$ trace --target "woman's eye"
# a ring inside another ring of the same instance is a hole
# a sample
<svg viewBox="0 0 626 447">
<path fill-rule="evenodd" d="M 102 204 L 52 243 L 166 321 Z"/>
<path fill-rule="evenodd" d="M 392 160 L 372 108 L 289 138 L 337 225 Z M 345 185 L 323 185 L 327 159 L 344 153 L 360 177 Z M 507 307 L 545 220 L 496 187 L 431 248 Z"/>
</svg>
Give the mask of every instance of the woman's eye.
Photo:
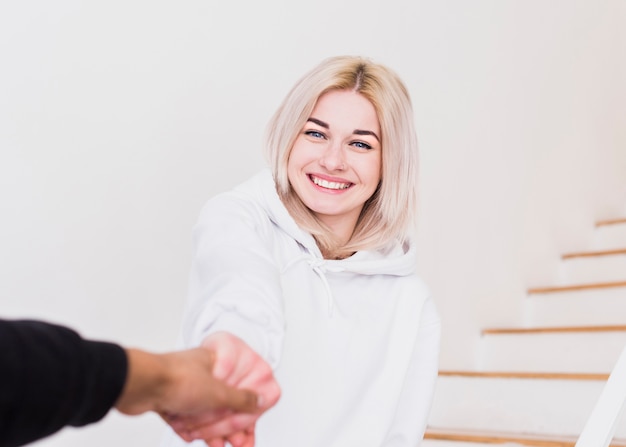
<svg viewBox="0 0 626 447">
<path fill-rule="evenodd" d="M 305 131 L 305 134 L 314 138 L 325 138 L 325 135 L 322 133 L 318 131 L 312 130 L 307 130 L 309 131 Z"/>
<path fill-rule="evenodd" d="M 364 142 L 360 141 L 356 141 L 350 144 L 354 145 L 352 146 L 362 149 L 370 150 L 373 147 Z"/>
</svg>

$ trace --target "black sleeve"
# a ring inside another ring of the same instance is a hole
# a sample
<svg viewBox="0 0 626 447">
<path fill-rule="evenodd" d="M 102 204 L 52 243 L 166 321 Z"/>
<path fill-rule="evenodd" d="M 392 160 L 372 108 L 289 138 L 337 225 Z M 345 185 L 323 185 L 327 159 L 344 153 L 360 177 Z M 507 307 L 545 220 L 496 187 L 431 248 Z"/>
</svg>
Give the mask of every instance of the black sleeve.
<svg viewBox="0 0 626 447">
<path fill-rule="evenodd" d="M 98 421 L 106 415 L 121 393 L 126 379 L 128 362 L 124 349 L 116 344 L 84 340 L 76 332 L 64 327 L 36 321 L 12 321 L 0 320 L 0 446 L 9 447 L 22 445 L 51 434 L 68 425 L 79 426 Z"/>
</svg>

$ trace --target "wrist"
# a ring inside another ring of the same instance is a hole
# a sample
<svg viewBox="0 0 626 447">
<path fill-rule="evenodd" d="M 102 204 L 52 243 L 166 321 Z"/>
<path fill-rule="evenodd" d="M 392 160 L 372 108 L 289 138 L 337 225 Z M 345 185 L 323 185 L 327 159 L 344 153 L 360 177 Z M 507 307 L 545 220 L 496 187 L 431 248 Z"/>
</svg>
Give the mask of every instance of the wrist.
<svg viewBox="0 0 626 447">
<path fill-rule="evenodd" d="M 128 367 L 126 382 L 115 406 L 121 413 L 132 415 L 140 414 L 149 411 L 154 411 L 158 408 L 167 389 L 170 378 L 170 366 L 166 356 L 158 355 L 135 349 L 127 349 Z"/>
</svg>

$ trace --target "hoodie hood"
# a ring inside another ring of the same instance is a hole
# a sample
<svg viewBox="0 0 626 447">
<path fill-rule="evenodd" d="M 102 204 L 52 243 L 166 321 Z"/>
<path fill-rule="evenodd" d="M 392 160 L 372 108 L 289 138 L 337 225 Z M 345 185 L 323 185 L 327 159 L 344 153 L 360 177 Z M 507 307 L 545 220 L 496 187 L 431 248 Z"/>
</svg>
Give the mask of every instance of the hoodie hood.
<svg viewBox="0 0 626 447">
<path fill-rule="evenodd" d="M 263 210 L 274 224 L 304 247 L 308 253 L 304 255 L 314 267 L 330 272 L 348 272 L 367 275 L 373 275 L 382 274 L 398 276 L 407 276 L 416 273 L 416 249 L 411 242 L 404 243 L 394 242 L 384 249 L 359 251 L 349 258 L 338 260 L 332 260 L 324 259 L 312 235 L 299 227 L 287 210 L 278 195 L 271 171 L 268 167 L 235 189 L 238 193 L 252 198 Z"/>
</svg>

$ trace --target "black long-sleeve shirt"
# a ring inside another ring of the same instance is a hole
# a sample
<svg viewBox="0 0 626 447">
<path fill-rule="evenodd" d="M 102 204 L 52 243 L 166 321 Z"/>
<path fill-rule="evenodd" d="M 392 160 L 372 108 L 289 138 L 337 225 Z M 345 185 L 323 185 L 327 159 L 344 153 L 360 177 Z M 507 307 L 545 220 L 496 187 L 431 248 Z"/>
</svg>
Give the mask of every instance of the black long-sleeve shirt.
<svg viewBox="0 0 626 447">
<path fill-rule="evenodd" d="M 124 349 L 116 344 L 85 340 L 72 330 L 65 327 L 37 321 L 14 321 L 0 320 L 0 447 L 20 446 L 51 434 L 67 425 L 80 426 L 95 422 L 103 418 L 115 403 L 123 388 L 128 370 L 128 361 Z"/>
</svg>

